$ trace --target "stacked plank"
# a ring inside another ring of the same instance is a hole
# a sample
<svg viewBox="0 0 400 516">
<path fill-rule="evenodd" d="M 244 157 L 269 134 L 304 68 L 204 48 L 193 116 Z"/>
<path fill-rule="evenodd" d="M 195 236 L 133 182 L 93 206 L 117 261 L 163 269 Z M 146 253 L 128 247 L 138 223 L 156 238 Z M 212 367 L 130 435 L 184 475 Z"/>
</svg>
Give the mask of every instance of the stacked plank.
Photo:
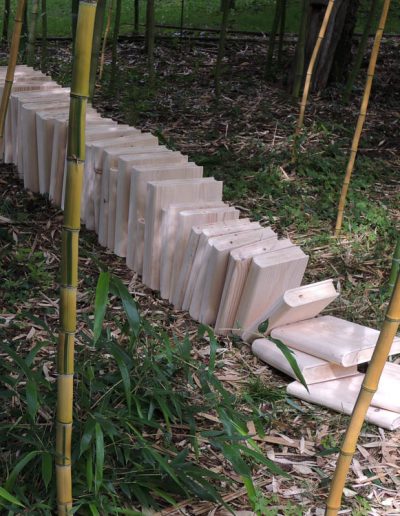
<svg viewBox="0 0 400 516">
<path fill-rule="evenodd" d="M 300 288 L 308 259 L 302 250 L 288 239 L 279 239 L 273 231 L 245 218 L 239 218 L 239 211 L 222 201 L 223 183 L 212 178 L 203 176 L 203 170 L 182 154 L 163 147 L 153 135 L 102 117 L 92 108 L 88 108 L 86 124 L 86 155 L 81 218 L 87 228 L 97 233 L 99 243 L 117 255 L 125 258 L 128 267 L 142 277 L 143 283 L 171 302 L 177 310 L 187 310 L 195 320 L 214 327 L 218 335 L 234 334 L 253 344 L 253 351 L 265 361 L 289 374 L 288 364 L 270 340 L 257 338 L 259 325 L 268 319 L 270 336 L 281 340 L 296 350 L 297 358 L 310 383 L 317 385 L 322 381 L 329 392 L 334 382 L 353 382 L 355 387 L 359 379 L 356 364 L 369 359 L 378 332 L 354 325 L 331 317 L 316 317 L 337 295 L 331 281 Z M 6 122 L 3 153 L 5 162 L 16 164 L 19 176 L 23 181 L 25 188 L 48 196 L 56 206 L 63 207 L 65 187 L 69 90 L 60 86 L 41 73 L 21 65 L 17 69 Z M 312 397 L 313 388 L 307 392 L 308 399 L 345 412 L 348 408 L 333 406 L 332 402 Z M 306 399 L 297 382 L 289 386 L 288 392 Z M 400 352 L 400 342 L 396 341 L 392 349 Z M 380 416 L 373 421 L 388 425 Z M 4 78 L 5 70 L 0 68 L 0 80 Z M 347 353 L 351 341 L 354 347 Z M 391 412 L 385 406 L 380 411 Z"/>
</svg>

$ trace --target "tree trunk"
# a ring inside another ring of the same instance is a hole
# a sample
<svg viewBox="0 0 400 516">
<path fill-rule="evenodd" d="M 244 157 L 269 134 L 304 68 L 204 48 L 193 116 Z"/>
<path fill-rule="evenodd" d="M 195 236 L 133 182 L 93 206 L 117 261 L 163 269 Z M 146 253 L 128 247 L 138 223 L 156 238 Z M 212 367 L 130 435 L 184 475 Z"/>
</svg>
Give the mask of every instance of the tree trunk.
<svg viewBox="0 0 400 516">
<path fill-rule="evenodd" d="M 218 53 L 215 69 L 214 83 L 215 91 L 215 95 L 218 101 L 221 91 L 220 82 L 221 76 L 223 59 L 225 51 L 226 35 L 228 25 L 229 15 L 231 4 L 231 0 L 224 0 L 220 3 L 223 5 L 222 19 L 221 20 L 220 35 Z"/>
<path fill-rule="evenodd" d="M 278 29 L 282 8 L 282 0 L 276 0 L 275 5 L 275 10 L 273 19 L 272 26 L 269 38 L 269 43 L 267 57 L 266 71 L 266 75 L 268 75 L 271 69 L 273 58 L 275 44 L 276 40 L 276 36 Z"/>
<path fill-rule="evenodd" d="M 134 34 L 138 34 L 139 32 L 139 23 L 140 9 L 139 0 L 134 0 Z"/>
<path fill-rule="evenodd" d="M 308 0 L 303 0 L 302 5 L 302 12 L 300 22 L 299 31 L 294 60 L 291 73 L 291 78 L 289 78 L 289 83 L 292 84 L 292 96 L 295 100 L 299 97 L 305 68 L 305 42 L 309 13 L 309 4 Z"/>
<path fill-rule="evenodd" d="M 41 0 L 41 6 L 42 28 L 42 39 L 41 62 L 41 68 L 42 72 L 46 72 L 47 62 L 47 37 L 48 33 L 47 16 L 47 0 Z"/>
<path fill-rule="evenodd" d="M 27 64 L 32 67 L 35 63 L 35 57 L 36 35 L 36 24 L 39 7 L 39 0 L 33 0 L 31 6 L 31 14 L 30 19 L 28 40 L 27 51 Z"/>
<path fill-rule="evenodd" d="M 281 5 L 280 22 L 279 33 L 278 54 L 278 66 L 282 65 L 283 44 L 284 37 L 285 33 L 286 19 L 286 13 L 287 1 L 285 0 L 281 0 Z"/>
<path fill-rule="evenodd" d="M 154 80 L 154 57 L 155 35 L 155 0 L 147 0 L 146 23 L 146 39 L 145 37 L 148 65 L 149 79 L 151 85 Z"/>
</svg>

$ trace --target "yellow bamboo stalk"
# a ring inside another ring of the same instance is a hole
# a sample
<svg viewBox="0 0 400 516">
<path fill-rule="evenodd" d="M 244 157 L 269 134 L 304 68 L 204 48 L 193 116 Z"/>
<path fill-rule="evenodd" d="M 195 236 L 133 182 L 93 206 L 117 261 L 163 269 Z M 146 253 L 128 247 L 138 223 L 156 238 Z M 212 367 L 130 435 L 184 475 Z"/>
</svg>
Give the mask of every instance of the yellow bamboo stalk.
<svg viewBox="0 0 400 516">
<path fill-rule="evenodd" d="M 13 84 L 15 71 L 18 55 L 24 12 L 26 8 L 26 0 L 18 0 L 17 8 L 15 18 L 11 44 L 10 52 L 4 87 L 0 107 L 0 147 L 1 147 L 4 135 L 5 120 L 6 118 L 10 96 Z"/>
<path fill-rule="evenodd" d="M 327 27 L 329 22 L 334 5 L 334 0 L 329 0 L 329 2 L 320 29 L 317 40 L 315 44 L 311 58 L 308 66 L 302 98 L 300 106 L 300 111 L 297 123 L 296 130 L 296 135 L 299 135 L 303 125 L 304 121 L 305 112 L 311 81 L 312 76 L 315 65 L 320 49 L 323 40 L 325 36 Z"/>
<path fill-rule="evenodd" d="M 335 229 L 335 236 L 338 237 L 340 233 L 343 221 L 344 209 L 350 182 L 355 163 L 362 131 L 366 117 L 369 100 L 379 51 L 382 38 L 391 1 L 392 0 L 384 0 L 382 11 L 377 31 L 375 37 L 372 50 L 367 74 L 367 78 L 359 115 L 353 139 L 346 171 L 339 202 L 338 211 Z"/>
<path fill-rule="evenodd" d="M 359 435 L 364 422 L 366 413 L 369 407 L 374 394 L 378 387 L 380 378 L 394 338 L 398 329 L 400 321 L 400 275 L 398 275 L 395 287 L 386 314 L 384 323 L 381 331 L 369 366 L 364 379 L 343 443 L 332 482 L 327 503 L 326 516 L 336 516 L 340 508 L 341 498 L 347 475 L 356 447 Z"/>
<path fill-rule="evenodd" d="M 97 0 L 80 0 L 74 51 L 69 117 L 67 163 L 66 190 L 62 236 L 61 274 L 60 297 L 60 324 L 58 354 L 57 360 L 58 378 L 57 384 L 58 388 L 56 424 L 56 469 L 58 514 L 62 516 L 67 515 L 72 508 L 72 488 L 71 443 L 73 415 L 74 344 L 76 328 L 76 303 L 78 280 L 78 251 L 80 224 L 80 210 L 85 154 L 85 124 L 87 100 L 89 93 L 89 80 L 92 42 Z"/>
</svg>

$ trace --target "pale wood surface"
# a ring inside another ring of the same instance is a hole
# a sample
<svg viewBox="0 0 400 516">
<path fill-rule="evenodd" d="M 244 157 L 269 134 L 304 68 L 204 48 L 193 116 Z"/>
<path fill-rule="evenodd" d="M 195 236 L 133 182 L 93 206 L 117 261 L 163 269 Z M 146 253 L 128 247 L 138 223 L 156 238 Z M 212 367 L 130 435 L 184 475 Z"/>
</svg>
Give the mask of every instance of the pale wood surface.
<svg viewBox="0 0 400 516">
<path fill-rule="evenodd" d="M 145 218 L 147 203 L 147 184 L 151 181 L 178 179 L 201 178 L 203 175 L 203 168 L 189 162 L 183 162 L 175 165 L 140 166 L 130 167 L 128 173 L 130 173 L 131 183 L 129 199 L 128 220 L 128 230 L 126 254 L 127 265 L 142 276 L 143 270 L 144 234 L 137 232 L 138 228 L 138 221 Z"/>
<path fill-rule="evenodd" d="M 205 224 L 216 222 L 221 222 L 231 220 L 235 220 L 239 218 L 240 212 L 236 208 L 225 205 L 224 207 L 198 210 L 184 210 L 178 214 L 177 228 L 173 244 L 175 251 L 173 255 L 170 292 L 169 301 L 176 306 L 180 297 L 178 286 L 179 276 L 181 271 L 185 253 L 191 231 L 194 225 Z"/>
<path fill-rule="evenodd" d="M 315 317 L 321 313 L 330 303 L 336 299 L 339 295 L 336 290 L 332 280 L 326 280 L 286 291 L 277 301 L 265 315 L 265 320 L 268 321 L 268 329 L 266 334 L 270 334 L 274 328 L 297 322 Z"/>
<path fill-rule="evenodd" d="M 159 290 L 160 282 L 160 267 L 161 245 L 160 237 L 161 223 L 161 215 L 162 209 L 171 204 L 178 202 L 189 202 L 197 200 L 206 201 L 222 201 L 222 182 L 216 181 L 212 178 L 203 178 L 201 179 L 194 179 L 172 180 L 149 182 L 147 186 L 147 203 L 145 219 L 145 236 L 144 255 L 143 282 L 153 290 Z"/>
<path fill-rule="evenodd" d="M 178 290 L 181 296 L 182 302 L 182 306 L 176 305 L 176 308 L 181 308 L 189 311 L 198 275 L 203 263 L 203 255 L 208 239 L 220 235 L 226 235 L 235 233 L 241 231 L 260 228 L 259 222 L 252 222 L 247 218 L 221 222 L 193 227 L 190 235 L 185 253 L 181 271 L 178 282 Z"/>
<path fill-rule="evenodd" d="M 303 385 L 297 381 L 289 384 L 287 388 L 287 393 L 300 399 L 326 407 L 338 412 L 350 415 L 353 410 L 360 388 L 364 375 L 360 374 L 351 377 L 338 379 L 326 382 L 313 384 L 308 386 L 309 390 L 308 392 Z M 370 423 L 374 424 L 388 430 L 394 430 L 400 427 L 400 414 L 396 412 L 381 409 L 375 406 L 371 406 L 367 412 L 365 420 Z"/>
<path fill-rule="evenodd" d="M 178 219 L 179 213 L 183 210 L 187 210 L 193 208 L 206 208 L 221 209 L 221 207 L 226 206 L 221 200 L 215 203 L 197 202 L 195 201 L 188 204 L 184 203 L 171 204 L 166 208 L 162 210 L 161 223 L 161 256 L 160 279 L 160 294 L 163 299 L 169 299 L 172 276 L 173 259 L 177 251 L 175 241 L 177 233 Z"/>
<path fill-rule="evenodd" d="M 253 257 L 238 308 L 235 324 L 239 329 L 238 333 L 247 341 L 249 331 L 253 333 L 258 327 L 259 321 L 263 321 L 264 315 L 280 296 L 287 290 L 300 285 L 309 259 L 298 246 L 294 246 Z"/>
<path fill-rule="evenodd" d="M 379 330 L 370 328 L 332 316 L 321 316 L 274 329 L 271 333 L 272 337 L 279 339 L 287 345 L 326 360 L 345 366 L 349 366 L 370 360 L 379 335 Z M 390 355 L 400 353 L 400 337 L 395 337 L 391 350 Z"/>
<path fill-rule="evenodd" d="M 201 298 L 199 314 L 199 321 L 208 325 L 214 325 L 217 317 L 223 291 L 230 253 L 233 250 L 257 242 L 263 241 L 276 235 L 270 228 L 261 228 L 263 229 L 240 233 L 237 235 L 223 236 L 210 239 L 208 243 L 210 251 L 204 278 L 204 286 Z"/>
<path fill-rule="evenodd" d="M 318 358 L 300 351 L 289 348 L 293 353 L 293 355 L 307 384 L 319 383 L 334 379 L 356 375 L 358 374 L 357 366 L 343 367 Z M 264 338 L 255 340 L 252 345 L 252 350 L 253 354 L 271 366 L 283 372 L 292 378 L 297 379 L 294 372 L 286 358 L 274 342 L 268 339 Z"/>
<path fill-rule="evenodd" d="M 237 311 L 249 270 L 252 258 L 259 255 L 267 252 L 271 252 L 293 246 L 292 242 L 288 239 L 284 239 L 278 240 L 276 237 L 272 236 L 268 239 L 234 250 L 230 253 L 227 274 L 221 299 L 221 302 L 215 326 L 215 333 L 222 335 L 227 335 L 233 330 L 236 320 Z"/>
</svg>

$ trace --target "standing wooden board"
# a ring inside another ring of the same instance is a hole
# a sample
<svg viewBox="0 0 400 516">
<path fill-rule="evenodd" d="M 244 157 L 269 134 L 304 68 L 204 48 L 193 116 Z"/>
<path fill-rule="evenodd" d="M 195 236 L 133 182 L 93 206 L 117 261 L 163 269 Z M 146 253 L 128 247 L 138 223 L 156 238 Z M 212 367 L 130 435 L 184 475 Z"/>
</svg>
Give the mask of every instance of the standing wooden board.
<svg viewBox="0 0 400 516">
<path fill-rule="evenodd" d="M 138 233 L 140 220 L 145 218 L 147 202 L 147 183 L 151 181 L 177 179 L 201 178 L 203 175 L 203 169 L 192 163 L 186 161 L 176 165 L 160 166 L 136 166 L 130 169 L 131 180 L 131 184 L 129 200 L 128 223 L 128 231 L 126 255 L 127 265 L 141 276 L 143 272 L 144 234 Z"/>
<path fill-rule="evenodd" d="M 239 329 L 236 333 L 240 334 L 244 340 L 247 340 L 249 332 L 254 333 L 258 328 L 259 321 L 263 321 L 264 315 L 282 294 L 289 289 L 300 285 L 308 262 L 308 258 L 299 247 L 294 246 L 277 251 L 260 255 L 253 258 L 238 307 L 235 324 Z"/>
<path fill-rule="evenodd" d="M 227 273 L 223 292 L 221 298 L 221 302 L 215 326 L 215 333 L 222 335 L 226 335 L 230 333 L 235 326 L 237 312 L 252 260 L 254 257 L 268 252 L 272 252 L 293 246 L 292 242 L 288 239 L 277 240 L 273 235 L 267 240 L 261 241 L 232 251 L 230 254 Z"/>
<path fill-rule="evenodd" d="M 144 255 L 143 282 L 153 290 L 159 290 L 160 284 L 161 231 L 161 219 L 162 209 L 169 205 L 177 202 L 206 201 L 222 201 L 222 182 L 216 181 L 212 178 L 204 178 L 202 179 L 172 180 L 149 182 L 147 188 L 147 193 L 148 197 L 145 220 L 145 238 Z"/>
</svg>

